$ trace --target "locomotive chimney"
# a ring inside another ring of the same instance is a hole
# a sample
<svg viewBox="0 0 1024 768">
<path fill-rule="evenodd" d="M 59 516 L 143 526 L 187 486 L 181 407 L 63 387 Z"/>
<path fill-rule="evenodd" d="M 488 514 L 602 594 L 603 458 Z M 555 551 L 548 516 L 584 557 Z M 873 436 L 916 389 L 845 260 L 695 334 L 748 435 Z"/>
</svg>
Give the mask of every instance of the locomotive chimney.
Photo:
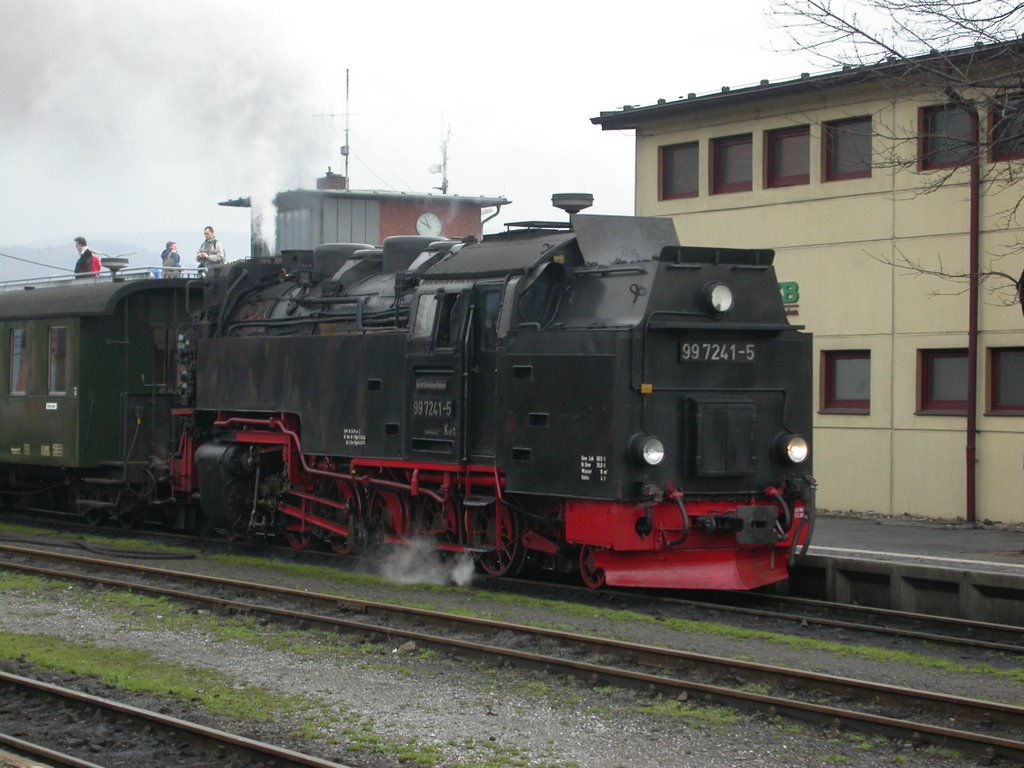
<svg viewBox="0 0 1024 768">
<path fill-rule="evenodd" d="M 317 178 L 317 190 L 348 190 L 348 181 L 346 176 L 333 173 L 329 166 L 324 177 Z"/>
<path fill-rule="evenodd" d="M 593 195 L 586 193 L 557 193 L 552 195 L 552 205 L 562 210 L 571 215 L 580 212 L 580 211 L 593 205 Z"/>
</svg>

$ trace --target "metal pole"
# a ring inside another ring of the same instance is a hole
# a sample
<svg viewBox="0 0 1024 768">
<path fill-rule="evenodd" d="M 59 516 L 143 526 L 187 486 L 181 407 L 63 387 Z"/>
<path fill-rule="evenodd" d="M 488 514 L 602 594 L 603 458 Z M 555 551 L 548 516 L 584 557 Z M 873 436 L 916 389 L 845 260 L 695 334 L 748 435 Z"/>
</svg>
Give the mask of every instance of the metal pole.
<svg viewBox="0 0 1024 768">
<path fill-rule="evenodd" d="M 978 338 L 980 238 L 979 224 L 980 194 L 980 153 L 979 120 L 977 111 L 972 105 L 969 109 L 972 148 L 970 169 L 969 276 L 969 314 L 967 372 L 966 477 L 966 518 L 968 523 L 975 523 L 976 517 L 977 417 Z"/>
</svg>

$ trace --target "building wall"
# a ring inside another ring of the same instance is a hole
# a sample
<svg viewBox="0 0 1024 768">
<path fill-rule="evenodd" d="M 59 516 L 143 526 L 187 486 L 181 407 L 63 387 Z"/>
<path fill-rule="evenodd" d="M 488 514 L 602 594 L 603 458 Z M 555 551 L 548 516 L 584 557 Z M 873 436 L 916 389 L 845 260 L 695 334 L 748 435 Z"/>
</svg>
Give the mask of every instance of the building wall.
<svg viewBox="0 0 1024 768">
<path fill-rule="evenodd" d="M 376 246 L 380 241 L 380 227 L 381 203 L 375 200 L 335 198 L 323 197 L 321 201 L 321 213 L 318 231 L 314 232 L 314 238 L 308 248 L 323 243 L 364 243 Z"/>
<path fill-rule="evenodd" d="M 898 266 L 904 260 L 949 272 L 968 268 L 969 196 L 967 169 L 926 173 L 899 164 L 916 159 L 918 108 L 944 101 L 905 97 L 879 87 L 849 86 L 803 96 L 696 111 L 692 117 L 661 121 L 636 129 L 636 214 L 673 217 L 683 244 L 775 248 L 779 280 L 799 283 L 799 299 L 792 320 L 815 333 L 815 394 L 821 404 L 821 351 L 870 350 L 870 413 L 862 414 L 817 413 L 814 433 L 815 473 L 820 483 L 818 501 L 823 508 L 920 515 L 952 519 L 966 516 L 966 417 L 918 414 L 919 350 L 967 347 L 968 299 L 965 285 Z M 980 309 L 977 462 L 977 518 L 1024 523 L 1024 417 L 986 415 L 988 348 L 1024 346 L 1024 326 L 1019 305 L 1008 306 L 983 289 Z M 874 164 L 870 178 L 823 181 L 822 125 L 827 121 L 872 115 Z M 1022 228 L 1004 215 L 1024 194 L 1019 186 L 1001 190 L 982 188 L 982 270 L 1021 271 L 1020 256 L 1001 262 L 998 255 L 1024 240 Z M 765 188 L 764 131 L 799 125 L 810 125 L 809 183 L 790 187 Z M 752 132 L 753 190 L 711 195 L 710 139 Z M 673 200 L 659 200 L 659 147 L 699 141 L 698 196 Z M 928 189 L 941 176 L 943 185 Z"/>
<path fill-rule="evenodd" d="M 382 201 L 380 213 L 380 230 L 383 238 L 392 235 L 406 235 L 417 234 L 416 225 L 417 218 L 422 214 L 428 212 L 436 214 L 442 222 L 442 236 L 457 239 L 471 236 L 479 239 L 482 235 L 481 212 L 481 205 L 468 202 L 461 202 L 449 199 L 428 200 L 420 199 L 406 201 L 400 200 Z"/>
<path fill-rule="evenodd" d="M 308 250 L 321 243 L 365 243 L 379 246 L 386 237 L 417 234 L 416 224 L 418 216 L 427 212 L 435 213 L 442 222 L 442 236 L 457 239 L 471 236 L 478 238 L 482 236 L 481 207 L 480 202 L 425 195 L 410 195 L 408 200 L 369 194 L 365 197 L 354 195 L 341 197 L 312 191 L 289 193 L 287 201 L 279 202 L 276 223 L 276 250 Z"/>
</svg>

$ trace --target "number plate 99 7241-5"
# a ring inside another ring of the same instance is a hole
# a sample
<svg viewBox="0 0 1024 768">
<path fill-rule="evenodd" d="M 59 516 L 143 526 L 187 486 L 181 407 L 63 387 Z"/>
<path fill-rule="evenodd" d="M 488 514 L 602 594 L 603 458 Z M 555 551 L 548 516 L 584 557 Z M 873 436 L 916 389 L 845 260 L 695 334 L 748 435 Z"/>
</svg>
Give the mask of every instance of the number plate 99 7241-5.
<svg viewBox="0 0 1024 768">
<path fill-rule="evenodd" d="M 697 341 L 681 341 L 680 346 L 679 361 L 685 363 L 754 363 L 756 358 L 756 344 L 751 342 L 719 342 Z"/>
</svg>

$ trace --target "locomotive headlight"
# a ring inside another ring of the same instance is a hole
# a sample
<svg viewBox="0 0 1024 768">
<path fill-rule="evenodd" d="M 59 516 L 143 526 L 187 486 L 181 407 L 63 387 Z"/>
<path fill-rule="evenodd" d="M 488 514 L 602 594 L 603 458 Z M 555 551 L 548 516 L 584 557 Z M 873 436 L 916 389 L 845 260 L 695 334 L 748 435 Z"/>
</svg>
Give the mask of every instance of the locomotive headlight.
<svg viewBox="0 0 1024 768">
<path fill-rule="evenodd" d="M 703 287 L 702 294 L 702 301 L 706 309 L 720 314 L 727 312 L 733 307 L 734 301 L 734 297 L 731 289 L 726 284 L 719 282 L 710 282 Z"/>
<path fill-rule="evenodd" d="M 775 444 L 776 450 L 780 457 L 793 463 L 798 464 L 804 462 L 807 458 L 809 454 L 809 447 L 806 439 L 802 436 L 790 433 L 783 433 L 777 437 Z"/>
<path fill-rule="evenodd" d="M 628 451 L 631 458 L 642 465 L 651 466 L 656 466 L 663 461 L 665 454 L 664 444 L 659 438 L 639 432 L 630 439 Z"/>
</svg>

